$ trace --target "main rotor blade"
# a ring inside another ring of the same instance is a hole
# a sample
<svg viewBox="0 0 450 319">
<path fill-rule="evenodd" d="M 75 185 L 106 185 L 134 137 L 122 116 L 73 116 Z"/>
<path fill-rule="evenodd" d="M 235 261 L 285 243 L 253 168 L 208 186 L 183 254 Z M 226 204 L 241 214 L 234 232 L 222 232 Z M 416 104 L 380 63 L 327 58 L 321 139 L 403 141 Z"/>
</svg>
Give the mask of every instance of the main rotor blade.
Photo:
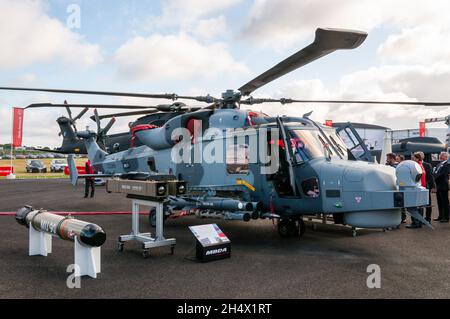
<svg viewBox="0 0 450 319">
<path fill-rule="evenodd" d="M 79 90 L 56 89 L 40 88 L 11 87 L 0 87 L 0 90 L 21 91 L 45 92 L 54 93 L 78 94 L 89 95 L 117 96 L 127 97 L 148 98 L 170 99 L 171 100 L 186 99 L 195 100 L 201 102 L 212 103 L 219 100 L 209 95 L 205 96 L 180 96 L 174 93 L 170 94 L 151 94 L 143 93 L 121 92 L 101 91 Z"/>
<path fill-rule="evenodd" d="M 102 129 L 102 134 L 106 135 L 111 128 L 114 124 L 116 121 L 117 120 L 113 117 L 108 123 L 105 127 L 105 128 Z"/>
<path fill-rule="evenodd" d="M 96 105 L 88 104 L 63 104 L 41 103 L 35 103 L 30 105 L 25 108 L 25 109 L 34 108 L 42 108 L 46 107 L 55 108 L 65 107 L 78 108 L 85 108 L 88 106 L 93 108 L 102 109 L 102 108 L 109 109 L 145 109 L 152 108 L 152 106 L 130 105 L 118 105 L 100 104 Z"/>
<path fill-rule="evenodd" d="M 154 109 L 150 109 L 138 111 L 125 112 L 109 114 L 102 115 L 98 115 L 100 120 L 108 118 L 117 117 L 124 117 L 138 115 L 143 115 L 152 114 L 160 112 L 193 112 L 204 108 L 200 107 L 183 107 L 179 109 L 173 110 L 167 109 L 163 107 L 154 107 Z M 94 121 L 95 121 L 95 116 L 91 116 L 90 118 Z"/>
<path fill-rule="evenodd" d="M 450 102 L 439 102 L 417 101 L 419 102 L 411 101 L 380 101 L 358 100 L 300 100 L 284 98 L 278 99 L 266 99 L 264 98 L 260 99 L 248 98 L 250 99 L 243 100 L 239 103 L 249 105 L 267 103 L 279 103 L 283 104 L 298 103 L 336 104 L 370 104 L 385 105 L 389 104 L 398 105 L 407 105 L 430 106 L 450 106 Z"/>
<path fill-rule="evenodd" d="M 73 122 L 72 116 L 72 112 L 69 106 L 66 105 L 68 104 L 63 104 L 67 106 L 65 107 L 68 114 L 70 120 Z"/>
<path fill-rule="evenodd" d="M 99 118 L 100 120 L 108 118 L 117 117 L 123 117 L 136 115 L 140 115 L 151 114 L 159 112 L 159 110 L 151 109 L 147 110 L 137 111 L 128 112 L 116 113 L 112 114 L 100 115 Z M 95 116 L 91 116 L 91 118 L 94 122 L 95 120 Z"/>
<path fill-rule="evenodd" d="M 75 122 L 79 119 L 86 113 L 87 113 L 89 109 L 90 108 L 86 107 L 72 120 Z"/>
<path fill-rule="evenodd" d="M 336 29 L 331 29 L 317 28 L 314 42 L 291 56 L 270 69 L 257 77 L 240 88 L 239 91 L 245 96 L 250 94 L 257 89 L 286 74 L 315 60 L 340 49 L 354 49 L 361 45 L 367 36 L 367 33 L 359 31 Z"/>
<path fill-rule="evenodd" d="M 101 123 L 99 117 L 99 115 L 97 109 L 94 109 L 94 115 L 95 121 L 97 125 L 97 133 L 100 134 L 101 130 Z"/>
</svg>

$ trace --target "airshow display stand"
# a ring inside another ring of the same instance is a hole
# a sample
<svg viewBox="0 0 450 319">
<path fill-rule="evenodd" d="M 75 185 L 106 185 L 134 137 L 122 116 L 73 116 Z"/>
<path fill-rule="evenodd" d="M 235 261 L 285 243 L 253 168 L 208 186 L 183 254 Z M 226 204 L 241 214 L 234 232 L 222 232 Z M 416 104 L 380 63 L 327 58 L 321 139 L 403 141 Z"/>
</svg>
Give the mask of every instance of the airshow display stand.
<svg viewBox="0 0 450 319">
<path fill-rule="evenodd" d="M 171 175 L 153 175 L 145 176 L 145 180 L 138 180 L 122 179 L 118 178 L 108 179 L 106 186 L 108 192 L 113 193 L 119 193 L 126 194 L 132 201 L 132 229 L 131 234 L 119 236 L 118 243 L 118 250 L 122 252 L 125 241 L 137 241 L 142 243 L 142 253 L 144 258 L 148 257 L 149 249 L 159 247 L 169 246 L 173 255 L 176 243 L 176 239 L 172 238 L 166 239 L 163 232 L 164 215 L 164 205 L 169 195 L 175 195 L 179 194 L 181 189 L 185 190 L 185 182 L 176 180 Z M 153 238 L 151 233 L 139 233 L 139 226 L 140 206 L 154 207 L 156 210 L 156 236 Z"/>
<path fill-rule="evenodd" d="M 169 246 L 173 255 L 176 243 L 176 238 L 165 239 L 163 232 L 163 215 L 164 205 L 163 201 L 143 199 L 132 199 L 132 229 L 131 234 L 119 236 L 118 243 L 119 252 L 123 250 L 124 243 L 128 241 L 137 241 L 142 243 L 143 257 L 147 259 L 148 255 L 149 249 L 159 247 Z M 139 233 L 139 226 L 140 206 L 155 207 L 156 209 L 156 237 L 152 237 L 152 233 Z"/>
<path fill-rule="evenodd" d="M 97 278 L 97 274 L 101 272 L 101 247 L 92 247 L 86 246 L 79 242 L 78 238 L 75 235 L 74 242 L 74 263 L 77 267 L 74 268 L 75 272 L 74 273 L 76 277 L 87 276 L 94 278 Z M 52 235 L 35 230 L 34 227 L 29 227 L 29 256 L 43 256 L 47 257 L 52 251 Z"/>
<path fill-rule="evenodd" d="M 97 225 L 78 220 L 68 216 L 65 217 L 50 213 L 44 210 L 34 210 L 30 205 L 20 209 L 16 214 L 16 219 L 20 224 L 29 227 L 29 256 L 48 256 L 52 251 L 52 237 L 56 236 L 64 240 L 74 241 L 74 264 L 76 265 L 74 274 L 78 277 L 83 276 L 89 276 L 96 279 L 101 270 L 101 247 L 106 239 L 106 235 L 102 228 Z"/>
<path fill-rule="evenodd" d="M 220 229 L 216 224 L 206 224 L 208 225 L 189 226 L 189 228 L 193 234 L 196 238 L 196 258 L 203 262 L 207 262 L 231 257 L 231 242 L 227 237 Z"/>
</svg>

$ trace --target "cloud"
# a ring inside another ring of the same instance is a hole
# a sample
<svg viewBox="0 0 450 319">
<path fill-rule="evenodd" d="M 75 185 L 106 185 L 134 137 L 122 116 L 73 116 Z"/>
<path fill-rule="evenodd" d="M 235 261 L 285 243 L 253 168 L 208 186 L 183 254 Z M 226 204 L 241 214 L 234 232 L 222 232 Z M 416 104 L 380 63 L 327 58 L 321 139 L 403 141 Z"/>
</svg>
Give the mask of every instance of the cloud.
<svg viewBox="0 0 450 319">
<path fill-rule="evenodd" d="M 271 93 L 265 92 L 255 95 L 255 97 L 265 97 L 280 98 L 284 97 L 308 99 L 329 99 L 333 98 L 331 94 L 320 79 L 314 79 L 312 80 L 301 80 L 293 82 L 280 88 L 276 91 Z M 321 121 L 327 118 L 330 107 L 327 105 L 321 105 L 319 108 L 313 105 L 303 104 L 291 104 L 283 105 L 279 103 L 266 103 L 261 105 L 245 106 L 247 108 L 261 111 L 269 115 L 282 115 L 299 117 L 308 112 L 314 109 L 314 114 L 313 118 Z"/>
<path fill-rule="evenodd" d="M 381 94 L 396 94 L 400 97 L 408 97 L 419 100 L 438 101 L 445 101 L 450 100 L 450 96 L 447 83 L 450 81 L 450 65 L 445 65 L 437 64 L 428 66 L 416 65 L 389 65 L 369 68 L 369 69 L 352 73 L 343 77 L 340 82 L 340 88 L 341 94 L 365 96 L 371 98 Z"/>
<path fill-rule="evenodd" d="M 184 28 L 195 22 L 199 19 L 207 17 L 218 12 L 222 12 L 241 2 L 243 0 L 213 0 L 215 1 L 207 0 L 169 0 L 162 3 L 162 15 L 158 17 L 153 17 L 153 22 L 157 27 L 178 26 Z"/>
<path fill-rule="evenodd" d="M 318 80 L 296 81 L 270 94 L 265 92 L 266 96 L 284 97 L 302 99 L 333 99 L 395 101 L 450 101 L 446 84 L 450 79 L 450 68 L 430 69 L 420 66 L 386 66 L 355 72 L 341 78 L 336 89 L 332 90 L 326 87 L 322 81 Z M 399 106 L 395 105 L 322 104 L 293 104 L 282 106 L 278 104 L 269 104 L 262 107 L 256 107 L 271 115 L 283 114 L 293 116 L 300 116 L 305 113 L 313 110 L 312 119 L 322 122 L 327 119 L 331 119 L 337 122 L 344 122 L 348 121 L 382 125 L 395 129 L 408 128 L 417 128 L 419 121 L 426 118 L 446 116 L 450 114 L 450 107 Z"/>
<path fill-rule="evenodd" d="M 227 26 L 225 16 L 220 16 L 215 18 L 207 19 L 200 20 L 194 28 L 192 32 L 196 37 L 204 39 L 211 39 L 219 35 L 226 33 Z"/>
<path fill-rule="evenodd" d="M 118 49 L 114 56 L 114 62 L 117 64 L 120 75 L 130 80 L 150 80 L 173 79 L 190 79 L 198 77 L 207 78 L 212 78 L 219 74 L 230 74 L 234 73 L 245 74 L 249 72 L 244 64 L 236 62 L 228 51 L 227 47 L 224 43 L 216 42 L 208 44 L 202 44 L 192 37 L 182 33 L 177 35 L 165 35 L 155 34 L 147 38 L 138 36 L 133 38 L 128 41 Z"/>
<path fill-rule="evenodd" d="M 256 0 L 251 10 L 247 25 L 243 28 L 242 32 L 243 36 L 252 40 L 264 46 L 273 46 L 276 42 L 276 46 L 286 47 L 297 42 L 311 37 L 317 27 L 327 27 L 369 30 L 382 21 L 381 13 L 378 7 L 378 2 L 362 0 L 358 1 L 345 0 L 339 1 L 328 0 L 318 1 L 274 0 L 269 1 L 265 0 Z M 366 14 L 370 11 L 370 15 Z"/>
<path fill-rule="evenodd" d="M 50 62 L 56 59 L 61 60 L 69 65 L 82 66 L 89 66 L 94 65 L 102 61 L 102 57 L 99 46 L 88 43 L 78 34 L 71 31 L 59 21 L 48 16 L 41 1 L 34 1 L 28 0 L 22 1 L 4 0 L 0 0 L 0 68 L 10 69 L 29 65 L 35 63 Z"/>
<path fill-rule="evenodd" d="M 37 78 L 36 74 L 30 73 L 25 73 L 17 76 L 8 81 L 11 85 L 18 86 L 22 86 L 31 84 L 36 82 Z"/>
<path fill-rule="evenodd" d="M 379 56 L 386 62 L 392 62 L 420 64 L 439 63 L 437 62 L 448 63 L 448 58 L 450 54 L 450 28 L 427 25 L 404 29 L 399 33 L 390 35 L 384 43 L 379 47 L 378 52 Z"/>
<path fill-rule="evenodd" d="M 56 120 L 55 110 L 43 109 L 38 110 L 26 110 L 24 116 L 23 145 L 28 146 L 39 146 L 56 145 L 60 144 L 58 136 L 58 127 L 56 123 L 50 124 L 50 118 Z M 48 95 L 39 93 L 29 97 L 21 99 L 21 101 L 7 107 L 5 107 L 6 103 L 4 99 L 0 99 L 0 117 L 2 120 L 2 125 L 0 125 L 0 144 L 6 144 L 11 143 L 12 133 L 12 107 L 22 107 L 36 101 L 43 101 L 48 100 Z"/>
<path fill-rule="evenodd" d="M 450 68 L 447 61 L 450 51 L 450 21 L 447 17 L 450 7 L 450 2 L 438 0 L 431 5 L 422 1 L 393 1 L 347 0 L 335 1 L 331 0 L 315 1 L 275 0 L 256 0 L 251 9 L 248 22 L 242 29 L 242 36 L 264 46 L 283 48 L 311 38 L 316 27 L 331 27 L 363 30 L 369 32 L 377 28 L 382 28 L 390 33 L 377 51 L 381 64 L 343 76 L 334 89 L 328 88 L 319 80 L 298 81 L 284 87 L 270 95 L 298 98 L 387 100 L 426 101 L 450 101 L 447 84 L 450 80 Z M 328 118 L 338 121 L 353 121 L 383 125 L 397 129 L 404 128 L 418 127 L 418 121 L 428 117 L 445 116 L 450 114 L 450 107 L 436 107 L 345 105 L 302 105 L 294 104 L 287 106 L 268 106 L 267 111 L 275 113 L 280 110 L 289 115 L 301 115 L 314 107 L 313 118 L 322 121 Z"/>
<path fill-rule="evenodd" d="M 242 28 L 242 35 L 262 45 L 269 46 L 286 47 L 311 37 L 316 27 L 326 27 L 356 29 L 368 32 L 380 26 L 389 27 L 411 28 L 420 25 L 436 25 L 447 28 L 450 23 L 447 14 L 450 10 L 450 2 L 443 0 L 435 0 L 432 5 L 424 1 L 399 0 L 395 1 L 383 0 L 374 1 L 370 0 L 344 0 L 336 1 L 332 0 L 312 1 L 280 0 L 255 0 L 250 12 L 248 23 Z"/>
</svg>

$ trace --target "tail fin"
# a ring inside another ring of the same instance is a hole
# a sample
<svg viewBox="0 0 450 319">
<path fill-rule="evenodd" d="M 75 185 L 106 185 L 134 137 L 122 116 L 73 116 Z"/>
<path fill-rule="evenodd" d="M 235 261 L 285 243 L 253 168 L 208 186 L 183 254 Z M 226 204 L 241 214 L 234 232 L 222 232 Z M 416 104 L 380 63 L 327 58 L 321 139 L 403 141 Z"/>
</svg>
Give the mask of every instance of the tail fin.
<svg viewBox="0 0 450 319">
<path fill-rule="evenodd" d="M 76 186 L 79 179 L 86 179 L 86 178 L 90 179 L 95 178 L 100 178 L 111 177 L 114 175 L 110 174 L 78 174 L 78 172 L 74 159 L 74 155 L 70 154 L 67 159 L 70 178 L 71 184 L 74 186 Z"/>
<path fill-rule="evenodd" d="M 73 186 L 75 186 L 77 185 L 78 177 L 78 173 L 76 165 L 74 159 L 74 155 L 72 154 L 70 154 L 67 159 L 69 172 L 71 182 Z"/>
<path fill-rule="evenodd" d="M 95 133 L 88 131 L 82 131 L 84 132 L 79 132 L 78 131 L 77 136 L 83 139 L 84 141 L 88 156 L 89 159 L 92 165 L 94 166 L 100 162 L 104 161 L 105 157 L 109 154 L 103 150 L 98 144 L 95 139 L 96 135 Z"/>
<path fill-rule="evenodd" d="M 76 154 L 87 154 L 86 149 L 83 142 L 78 138 L 69 118 L 63 117 L 57 118 L 57 122 L 60 128 L 60 134 L 63 138 L 62 144 L 58 151 L 62 153 L 69 154 L 75 153 Z"/>
</svg>

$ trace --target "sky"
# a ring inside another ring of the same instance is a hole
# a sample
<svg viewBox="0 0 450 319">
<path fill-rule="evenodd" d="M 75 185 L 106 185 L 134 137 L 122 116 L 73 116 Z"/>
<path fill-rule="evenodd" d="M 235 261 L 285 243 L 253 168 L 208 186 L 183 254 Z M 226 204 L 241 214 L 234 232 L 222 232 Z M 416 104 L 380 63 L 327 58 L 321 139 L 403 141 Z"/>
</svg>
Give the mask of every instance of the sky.
<svg viewBox="0 0 450 319">
<path fill-rule="evenodd" d="M 254 92 L 254 97 L 285 97 L 301 99 L 356 99 L 430 101 L 450 101 L 450 65 L 447 60 L 450 55 L 450 2 L 445 0 L 424 1 L 420 0 L 339 0 L 151 0 L 77 0 L 0 0 L 0 86 L 20 86 L 153 93 L 176 93 L 180 95 L 211 95 L 219 97 L 227 89 L 236 89 L 313 41 L 316 28 L 323 27 L 354 29 L 368 32 L 367 40 L 357 49 L 337 51 L 289 74 Z M 418 128 L 419 121 L 425 118 L 450 115 L 450 107 L 418 107 L 350 105 L 290 105 L 267 104 L 252 107 L 272 115 L 300 115 L 312 111 L 314 120 L 351 121 L 382 125 L 393 129 Z M 154 105 L 168 101 L 155 100 L 3 91 L 0 95 L 0 144 L 11 141 L 11 108 L 44 102 L 61 103 L 66 100 L 70 103 L 105 103 Z M 25 111 L 24 146 L 60 146 L 56 118 L 65 114 L 65 110 L 38 109 Z M 124 132 L 132 118 L 122 118 L 114 126 L 110 133 Z M 86 116 L 76 124 L 78 128 L 96 128 L 94 123 Z M 431 127 L 445 127 L 443 123 Z"/>
</svg>

